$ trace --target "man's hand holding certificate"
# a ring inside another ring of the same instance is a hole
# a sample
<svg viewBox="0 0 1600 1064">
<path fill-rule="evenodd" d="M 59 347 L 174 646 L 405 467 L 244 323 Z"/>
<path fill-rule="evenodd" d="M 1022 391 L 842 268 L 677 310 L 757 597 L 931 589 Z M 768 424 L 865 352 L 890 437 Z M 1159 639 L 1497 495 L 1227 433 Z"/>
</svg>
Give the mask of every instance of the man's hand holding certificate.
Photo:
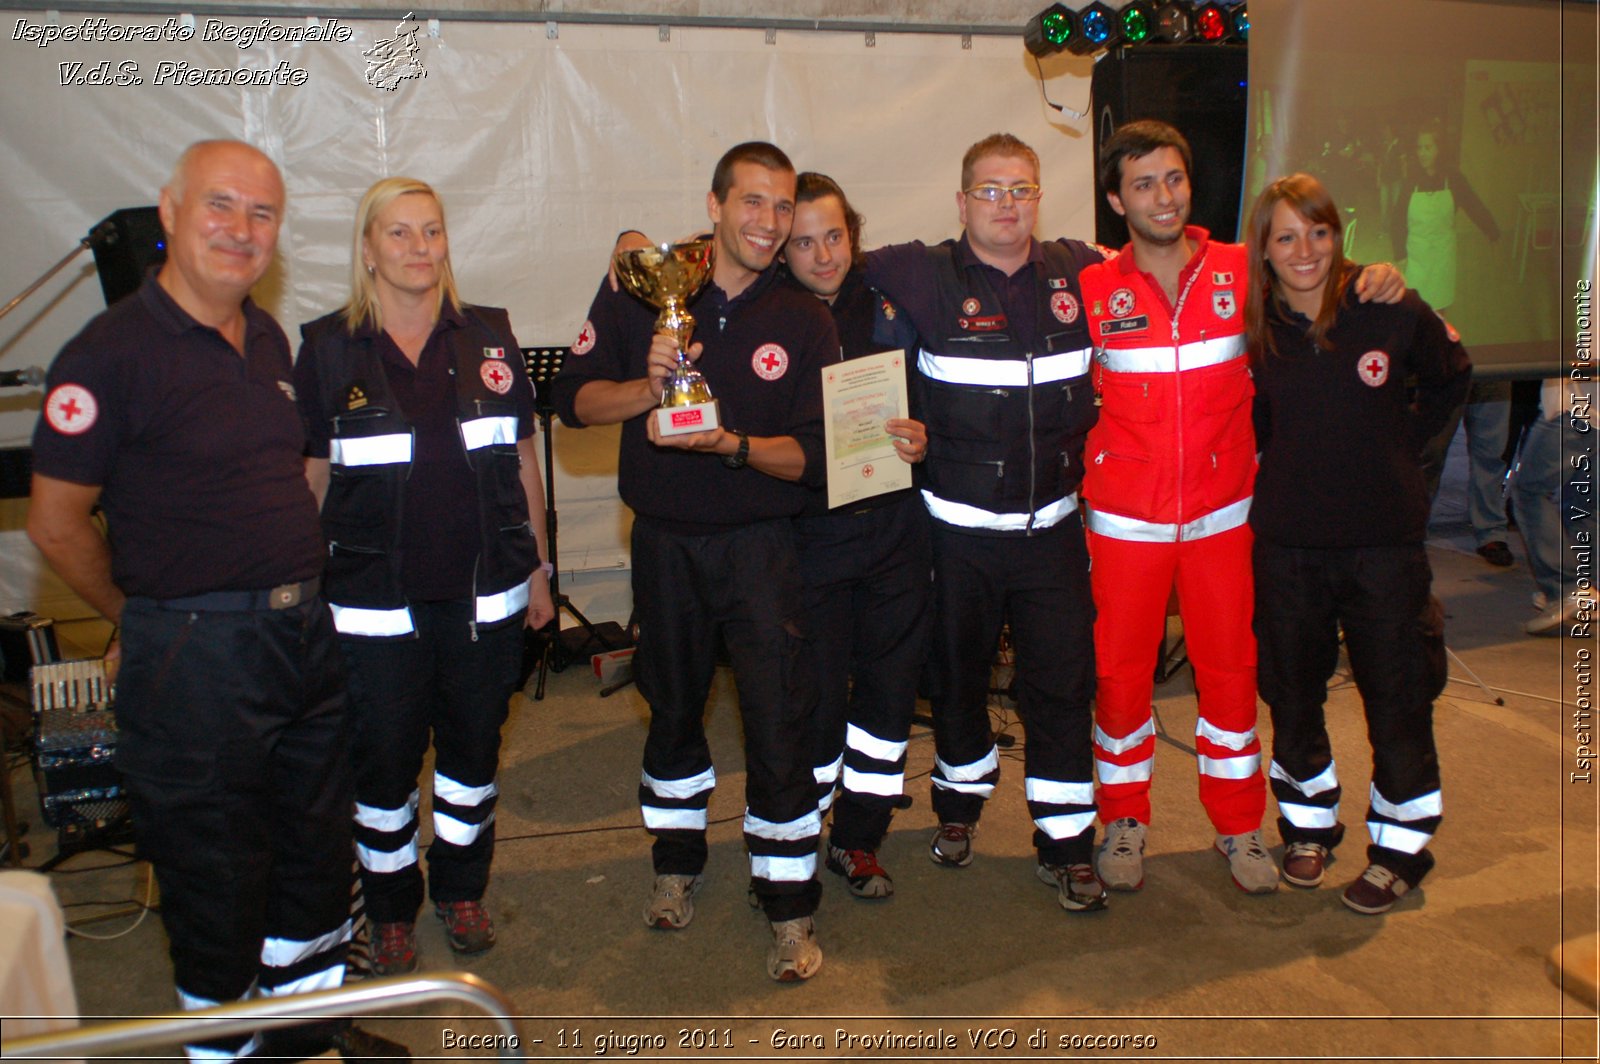
<svg viewBox="0 0 1600 1064">
<path fill-rule="evenodd" d="M 826 450 L 828 458 L 828 502 L 830 509 L 865 498 L 907 488 L 913 484 L 910 465 L 921 461 L 926 453 L 926 435 L 922 423 L 909 418 L 904 351 L 896 350 L 824 366 L 822 376 Z"/>
</svg>

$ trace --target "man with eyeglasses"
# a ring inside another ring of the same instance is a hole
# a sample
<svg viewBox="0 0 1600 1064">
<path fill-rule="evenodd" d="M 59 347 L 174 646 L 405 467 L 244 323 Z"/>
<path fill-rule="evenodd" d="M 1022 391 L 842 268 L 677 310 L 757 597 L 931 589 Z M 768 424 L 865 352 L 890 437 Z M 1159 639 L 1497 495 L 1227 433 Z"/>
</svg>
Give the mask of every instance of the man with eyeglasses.
<svg viewBox="0 0 1600 1064">
<path fill-rule="evenodd" d="M 1002 628 L 1009 624 L 1016 669 L 1015 694 L 1026 733 L 1025 786 L 1042 881 L 1056 889 L 1059 903 L 1071 913 L 1103 909 L 1107 894 L 1092 870 L 1094 815 L 1090 719 L 1094 672 L 1088 560 L 1077 505 L 1085 434 L 1096 418 L 1088 375 L 1091 347 L 1076 280 L 1082 267 L 1102 260 L 1101 251 L 1075 240 L 1041 244 L 1032 237 L 1041 190 L 1038 155 L 1018 138 L 1001 132 L 975 143 L 964 156 L 956 207 L 965 230 L 960 239 L 929 246 L 916 241 L 867 253 L 866 282 L 888 296 L 917 333 L 915 388 L 929 443 L 919 486 L 933 521 L 935 613 L 931 652 L 938 686 L 932 701 L 936 750 L 932 799 L 940 824 L 929 844 L 932 860 L 950 869 L 968 866 L 980 814 L 999 777 L 998 750 L 988 714 L 990 674 Z"/>
</svg>

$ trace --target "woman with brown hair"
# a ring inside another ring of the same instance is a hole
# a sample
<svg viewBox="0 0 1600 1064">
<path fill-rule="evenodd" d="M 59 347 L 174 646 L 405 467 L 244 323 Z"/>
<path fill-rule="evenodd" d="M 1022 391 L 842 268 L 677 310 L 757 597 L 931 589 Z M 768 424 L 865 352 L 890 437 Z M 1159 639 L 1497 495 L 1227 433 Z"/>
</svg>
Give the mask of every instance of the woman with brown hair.
<svg viewBox="0 0 1600 1064">
<path fill-rule="evenodd" d="M 1310 175 L 1296 174 L 1269 184 L 1254 207 L 1246 233 L 1251 275 L 1245 314 L 1257 392 L 1255 414 L 1259 463 L 1252 514 L 1260 696 L 1269 704 L 1274 728 L 1271 780 L 1284 844 L 1283 877 L 1294 887 L 1319 886 L 1330 852 L 1344 836 L 1337 809 L 1341 793 L 1324 719 L 1325 684 L 1336 666 L 1341 628 L 1366 717 L 1374 767 L 1368 807 L 1368 867 L 1343 893 L 1343 902 L 1358 913 L 1380 914 L 1421 881 L 1435 861 L 1426 848 L 1442 818 L 1439 771 L 1432 733 L 1432 704 L 1446 680 L 1441 609 L 1430 593 L 1431 573 L 1423 544 L 1429 506 L 1419 463 L 1420 448 L 1465 394 L 1471 366 L 1454 330 L 1411 291 L 1398 304 L 1360 303 L 1352 291 L 1358 268 L 1343 256 L 1341 216 L 1324 187 Z M 1406 388 L 1411 376 L 1418 382 L 1415 402 Z"/>
</svg>

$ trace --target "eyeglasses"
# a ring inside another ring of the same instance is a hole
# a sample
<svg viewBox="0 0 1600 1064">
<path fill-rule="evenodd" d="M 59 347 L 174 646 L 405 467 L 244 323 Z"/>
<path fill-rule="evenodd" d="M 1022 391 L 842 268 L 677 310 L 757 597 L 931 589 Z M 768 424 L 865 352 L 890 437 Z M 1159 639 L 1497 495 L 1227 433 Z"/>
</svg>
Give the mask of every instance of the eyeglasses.
<svg viewBox="0 0 1600 1064">
<path fill-rule="evenodd" d="M 966 194 L 990 203 L 998 203 L 1008 195 L 1016 202 L 1028 202 L 1039 199 L 1043 191 L 1038 184 L 1024 184 L 1013 186 L 991 185 L 976 186 L 963 190 Z"/>
</svg>

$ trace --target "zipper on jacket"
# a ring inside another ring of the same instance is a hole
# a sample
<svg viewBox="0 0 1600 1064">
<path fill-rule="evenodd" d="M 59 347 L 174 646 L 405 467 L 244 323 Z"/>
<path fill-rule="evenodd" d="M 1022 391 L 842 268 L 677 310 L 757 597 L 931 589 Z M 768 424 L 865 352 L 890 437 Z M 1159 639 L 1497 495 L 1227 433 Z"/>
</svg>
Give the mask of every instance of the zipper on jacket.
<svg viewBox="0 0 1600 1064">
<path fill-rule="evenodd" d="M 1027 372 L 1027 402 L 1028 424 L 1029 469 L 1028 516 L 1026 530 L 1029 535 L 1033 533 L 1037 506 L 1037 444 L 1035 428 L 1035 410 L 1034 405 L 1035 387 L 1033 360 L 1034 356 L 1031 351 L 1024 354 Z"/>
</svg>

